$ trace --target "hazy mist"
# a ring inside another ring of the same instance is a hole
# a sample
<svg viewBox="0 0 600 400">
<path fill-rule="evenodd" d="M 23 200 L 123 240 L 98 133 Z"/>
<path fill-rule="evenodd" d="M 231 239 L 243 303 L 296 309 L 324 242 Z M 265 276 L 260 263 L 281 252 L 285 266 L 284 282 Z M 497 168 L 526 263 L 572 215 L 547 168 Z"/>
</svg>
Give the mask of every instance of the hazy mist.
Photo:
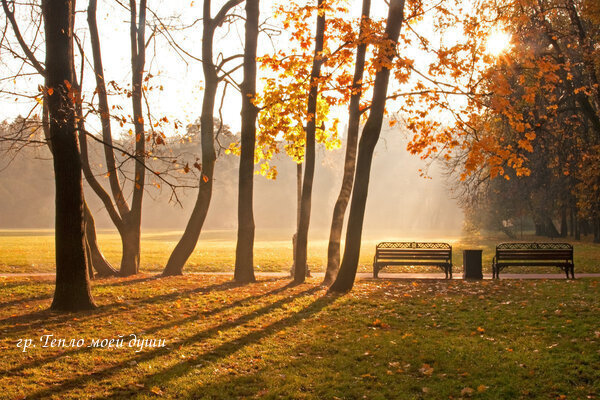
<svg viewBox="0 0 600 400">
<path fill-rule="evenodd" d="M 426 168 L 426 163 L 406 151 L 406 138 L 398 128 L 384 128 L 374 156 L 364 228 L 365 237 L 377 240 L 445 236 L 454 236 L 460 234 L 464 214 L 452 198 L 439 166 L 434 165 L 427 170 L 431 179 L 420 177 L 419 169 Z M 52 163 L 48 152 L 42 148 L 35 150 L 29 149 L 16 156 L 15 160 L 0 172 L 0 228 L 52 228 L 54 223 L 54 189 Z M 294 234 L 296 219 L 296 164 L 284 155 L 279 155 L 273 163 L 278 169 L 277 180 L 269 180 L 259 175 L 255 176 L 254 211 L 258 238 L 265 235 L 286 238 Z M 314 182 L 310 234 L 313 239 L 324 239 L 328 237 L 333 207 L 340 189 L 344 151 L 343 147 L 330 152 L 319 146 L 317 153 L 317 168 Z M 237 226 L 237 173 L 238 157 L 224 154 L 217 162 L 213 197 L 204 230 L 235 230 Z M 144 199 L 143 229 L 183 230 L 195 199 L 196 189 L 182 189 L 179 193 L 183 207 L 169 202 L 169 190 L 150 188 Z M 98 229 L 115 229 L 104 208 L 94 193 L 86 186 L 86 197 L 94 214 Z M 106 177 L 100 180 L 108 187 Z"/>
</svg>

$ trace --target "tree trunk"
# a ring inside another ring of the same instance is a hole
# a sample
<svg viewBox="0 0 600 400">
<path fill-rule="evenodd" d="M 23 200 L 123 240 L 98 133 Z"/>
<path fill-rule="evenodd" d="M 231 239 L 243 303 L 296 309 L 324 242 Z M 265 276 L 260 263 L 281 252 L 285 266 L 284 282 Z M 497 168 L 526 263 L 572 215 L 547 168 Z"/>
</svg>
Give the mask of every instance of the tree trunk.
<svg viewBox="0 0 600 400">
<path fill-rule="evenodd" d="M 575 212 L 573 207 L 570 208 L 569 217 L 569 235 L 570 237 L 574 237 L 575 233 L 575 226 L 574 228 L 575 222 L 575 216 L 574 218 Z"/>
<path fill-rule="evenodd" d="M 297 238 L 298 230 L 300 219 L 300 213 L 302 198 L 302 163 L 296 163 L 296 186 L 297 202 L 296 224 L 295 231 L 292 237 L 293 251 L 293 263 L 291 271 L 291 276 L 294 277 L 296 265 L 296 254 Z"/>
<path fill-rule="evenodd" d="M 75 107 L 71 99 L 70 90 L 74 75 L 72 63 L 74 55 L 72 46 L 75 0 L 43 0 L 42 7 L 45 31 L 46 57 L 46 86 L 54 91 L 48 98 L 50 137 L 52 143 L 56 193 L 56 220 L 55 225 L 56 267 L 56 286 L 51 308 L 55 310 L 68 311 L 88 310 L 96 308 L 90 291 L 86 253 L 84 217 L 82 175 L 75 123 Z"/>
<path fill-rule="evenodd" d="M 239 4 L 243 0 L 229 0 L 220 10 L 215 18 L 211 18 L 211 0 L 204 0 L 203 8 L 202 64 L 204 76 L 204 87 L 201 118 L 202 169 L 197 199 L 183 235 L 173 251 L 162 274 L 163 276 L 182 275 L 185 263 L 194 250 L 207 214 L 212 194 L 214 167 L 216 159 L 214 144 L 214 126 L 213 119 L 215 100 L 218 83 L 218 79 L 216 67 L 213 62 L 213 42 L 215 29 L 223 22 L 229 10 Z"/>
<path fill-rule="evenodd" d="M 88 262 L 87 269 L 88 277 L 91 281 L 92 280 L 94 279 L 94 275 L 93 268 L 91 260 L 92 258 L 90 246 L 86 234 L 85 240 L 85 244 L 86 258 Z M 86 231 L 87 229 L 87 225 L 85 229 Z"/>
<path fill-rule="evenodd" d="M 581 231 L 584 236 L 586 236 L 590 234 L 591 233 L 590 224 L 590 220 L 588 219 L 583 219 L 580 221 L 581 227 Z"/>
<path fill-rule="evenodd" d="M 99 277 L 117 276 L 118 273 L 106 259 L 100 250 L 97 241 L 95 223 L 93 216 L 87 205 L 87 202 L 84 202 L 84 206 L 86 230 L 86 239 L 90 249 L 91 258 L 90 259 L 94 270 L 96 270 L 98 278 Z"/>
<path fill-rule="evenodd" d="M 123 193 L 119 177 L 114 154 L 110 117 L 111 117 L 108 100 L 104 75 L 100 42 L 96 19 L 97 0 L 90 0 L 87 14 L 87 18 L 90 34 L 90 41 L 92 50 L 95 80 L 96 80 L 96 91 L 98 95 L 98 112 L 102 127 L 102 138 L 105 145 L 103 147 L 107 169 L 108 179 L 111 190 L 117 209 L 121 215 L 127 214 L 130 210 Z"/>
<path fill-rule="evenodd" d="M 243 65 L 244 77 L 241 87 L 242 102 L 241 115 L 241 151 L 239 169 L 238 222 L 238 230 L 234 276 L 234 281 L 245 283 L 255 281 L 253 262 L 253 255 L 255 228 L 253 213 L 253 192 L 254 164 L 256 133 L 256 121 L 258 113 L 258 109 L 253 103 L 256 93 L 256 61 L 259 20 L 259 0 L 246 0 L 246 16 L 244 61 Z"/>
<path fill-rule="evenodd" d="M 385 66 L 376 73 L 370 113 L 362 133 L 359 145 L 354 186 L 352 196 L 343 258 L 337 278 L 330 288 L 330 292 L 346 292 L 352 289 L 355 280 L 360 251 L 362 231 L 373 153 L 379 137 L 382 125 L 385 107 L 390 70 Z M 404 0 L 390 0 L 386 29 L 386 37 L 395 45 L 398 39 L 400 30 L 403 20 Z M 396 52 L 391 52 L 391 58 Z"/>
<path fill-rule="evenodd" d="M 551 218 L 549 216 L 545 216 L 545 220 L 546 230 L 547 236 L 551 238 L 555 238 L 559 236 L 559 232 Z"/>
<path fill-rule="evenodd" d="M 562 206 L 561 209 L 561 214 L 560 233 L 560 237 L 563 238 L 567 236 L 568 232 L 567 214 L 567 210 L 566 206 Z"/>
<path fill-rule="evenodd" d="M 140 224 L 135 221 L 137 220 L 128 221 L 128 218 L 131 218 L 131 214 L 127 214 L 124 221 L 124 226 L 120 232 L 122 240 L 122 254 L 119 275 L 126 277 L 137 274 L 139 272 L 140 258 L 140 247 L 141 231 Z"/>
<path fill-rule="evenodd" d="M 322 285 L 327 286 L 332 284 L 337 274 L 339 268 L 340 256 L 340 244 L 345 212 L 351 195 L 356 162 L 356 156 L 361 114 L 360 109 L 360 101 L 362 93 L 362 81 L 365 63 L 365 59 L 367 44 L 362 42 L 358 45 L 353 79 L 352 92 L 349 107 L 349 121 L 348 126 L 344 167 L 341 189 L 334 207 L 329 239 L 327 267 Z M 358 40 L 362 40 L 364 33 L 365 24 L 369 18 L 371 2 L 370 0 L 363 0 L 361 18 L 361 26 Z"/>
<path fill-rule="evenodd" d="M 140 0 L 139 13 L 136 26 L 136 0 L 130 0 L 130 36 L 132 80 L 132 91 L 131 95 L 135 133 L 135 151 L 134 182 L 131 209 L 128 213 L 122 216 L 125 235 L 128 239 L 123 238 L 123 253 L 120 268 L 120 275 L 127 276 L 137 274 L 139 270 L 141 227 L 141 218 L 145 179 L 145 128 L 142 104 L 143 89 L 142 85 L 145 62 L 145 52 L 146 0 Z"/>
<path fill-rule="evenodd" d="M 310 219 L 312 188 L 314 176 L 315 162 L 315 139 L 316 129 L 318 86 L 317 80 L 320 78 L 320 71 L 323 61 L 322 54 L 324 42 L 325 24 L 325 11 L 322 10 L 323 0 L 318 0 L 318 4 L 319 12 L 317 18 L 315 40 L 315 47 L 312 66 L 307 107 L 307 112 L 308 120 L 305 130 L 306 140 L 304 162 L 304 172 L 300 213 L 300 219 L 298 227 L 294 274 L 294 283 L 301 283 L 305 281 L 307 268 L 307 244 Z"/>
</svg>

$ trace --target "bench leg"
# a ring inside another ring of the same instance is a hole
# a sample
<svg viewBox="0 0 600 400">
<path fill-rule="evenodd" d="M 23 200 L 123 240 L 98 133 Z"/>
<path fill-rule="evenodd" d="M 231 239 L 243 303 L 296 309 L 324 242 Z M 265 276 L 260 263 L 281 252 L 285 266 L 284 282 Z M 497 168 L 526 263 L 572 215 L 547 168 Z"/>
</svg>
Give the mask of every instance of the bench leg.
<svg viewBox="0 0 600 400">
<path fill-rule="evenodd" d="M 374 264 L 373 267 L 373 276 L 374 278 L 378 278 L 379 268 L 377 264 Z"/>
<path fill-rule="evenodd" d="M 448 268 L 449 275 L 449 279 L 452 279 L 452 265 L 449 265 Z"/>
<path fill-rule="evenodd" d="M 570 265 L 571 277 L 573 279 L 575 279 L 574 274 L 574 265 Z"/>
</svg>

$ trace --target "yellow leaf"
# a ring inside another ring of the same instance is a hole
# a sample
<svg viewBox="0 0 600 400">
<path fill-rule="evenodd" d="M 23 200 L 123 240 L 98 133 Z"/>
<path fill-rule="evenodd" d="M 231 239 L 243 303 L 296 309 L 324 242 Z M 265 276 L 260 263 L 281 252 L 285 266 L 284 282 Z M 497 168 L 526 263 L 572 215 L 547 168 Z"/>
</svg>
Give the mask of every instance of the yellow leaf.
<svg viewBox="0 0 600 400">
<path fill-rule="evenodd" d="M 433 374 L 434 370 L 429 364 L 423 364 L 419 371 L 420 372 L 424 375 L 429 376 L 430 376 Z"/>
<path fill-rule="evenodd" d="M 159 396 L 162 396 L 164 394 L 161 389 L 157 386 L 155 386 L 150 389 L 151 392 Z"/>
</svg>

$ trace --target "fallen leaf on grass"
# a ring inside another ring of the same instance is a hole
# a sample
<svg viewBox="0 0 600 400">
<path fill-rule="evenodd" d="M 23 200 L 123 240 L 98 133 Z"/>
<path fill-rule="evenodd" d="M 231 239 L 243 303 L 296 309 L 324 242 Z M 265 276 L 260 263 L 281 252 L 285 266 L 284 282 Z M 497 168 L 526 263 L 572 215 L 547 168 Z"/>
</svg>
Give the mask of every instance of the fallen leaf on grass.
<svg viewBox="0 0 600 400">
<path fill-rule="evenodd" d="M 151 392 L 159 396 L 162 396 L 164 394 L 162 390 L 157 386 L 155 386 L 150 389 Z"/>
<path fill-rule="evenodd" d="M 429 364 L 423 364 L 421 368 L 420 367 L 419 372 L 423 374 L 423 375 L 430 376 L 433 374 L 434 370 Z"/>
<path fill-rule="evenodd" d="M 380 319 L 376 319 L 371 323 L 368 325 L 371 327 L 373 327 L 386 329 L 390 327 L 390 325 L 381 321 Z"/>
<path fill-rule="evenodd" d="M 470 396 L 474 393 L 474 389 L 473 389 L 469 387 L 466 387 L 461 390 L 461 395 L 464 396 Z"/>
</svg>

